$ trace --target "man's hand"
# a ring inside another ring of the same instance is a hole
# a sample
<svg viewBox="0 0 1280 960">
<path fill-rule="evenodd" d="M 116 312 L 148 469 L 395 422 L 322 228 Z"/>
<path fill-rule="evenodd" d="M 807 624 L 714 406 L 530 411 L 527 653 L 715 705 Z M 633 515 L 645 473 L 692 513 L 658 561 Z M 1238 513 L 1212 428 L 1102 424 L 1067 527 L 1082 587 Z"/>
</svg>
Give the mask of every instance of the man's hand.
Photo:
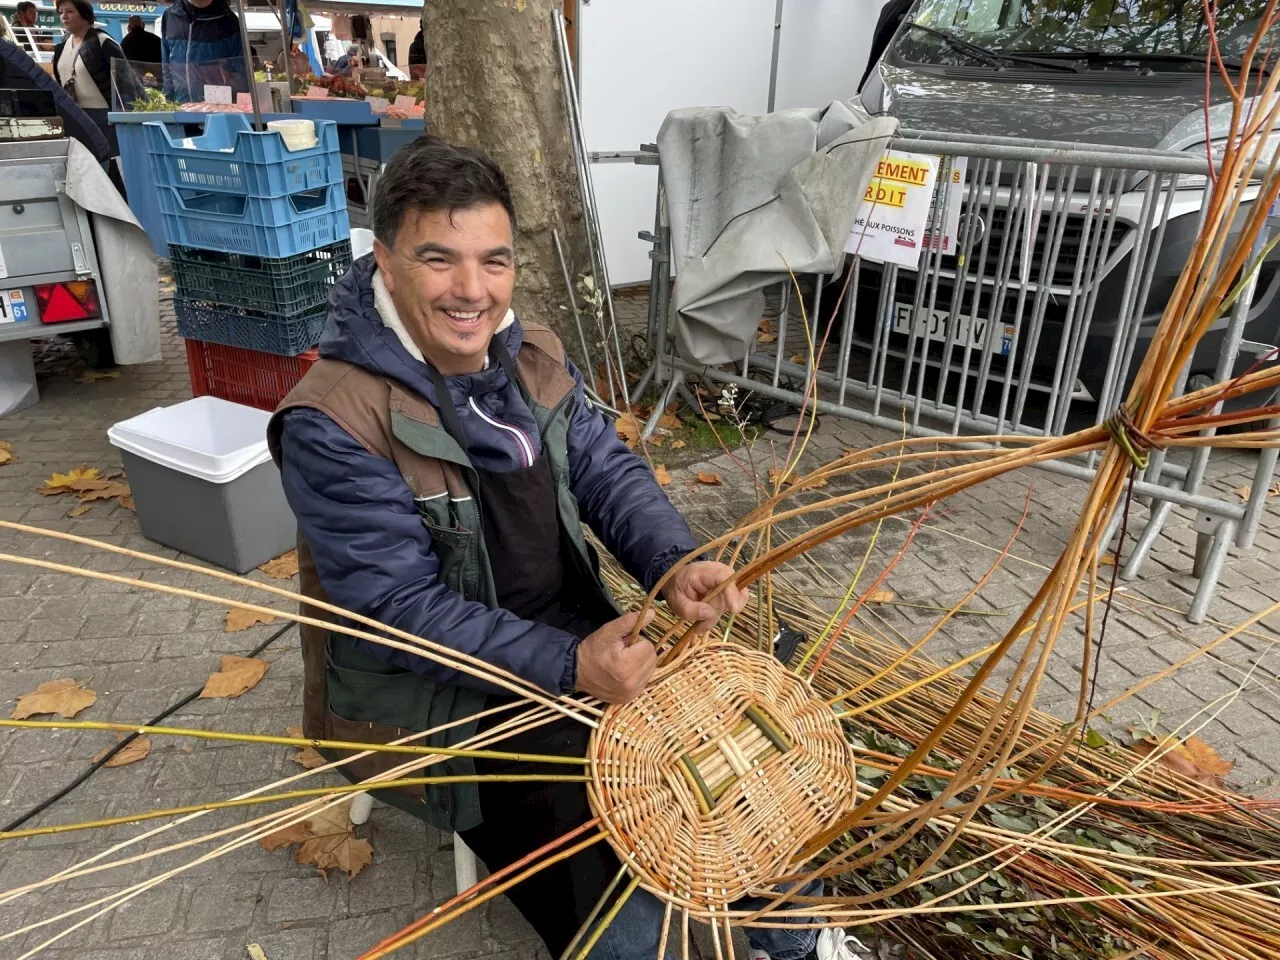
<svg viewBox="0 0 1280 960">
<path fill-rule="evenodd" d="M 736 614 L 745 608 L 750 596 L 749 591 L 739 589 L 732 581 L 735 571 L 728 565 L 713 561 L 697 561 L 680 568 L 664 588 L 663 595 L 672 611 L 685 620 L 694 621 L 696 633 L 707 633 L 724 613 Z M 727 584 L 723 591 L 711 599 L 704 598 L 723 583 Z"/>
<path fill-rule="evenodd" d="M 653 644 L 642 639 L 627 647 L 627 643 L 638 621 L 638 613 L 629 613 L 606 624 L 585 638 L 578 647 L 575 685 L 577 689 L 608 703 L 618 704 L 629 702 L 643 690 L 656 668 L 657 659 Z M 641 625 L 646 625 L 652 620 L 654 612 L 649 609 Z"/>
</svg>

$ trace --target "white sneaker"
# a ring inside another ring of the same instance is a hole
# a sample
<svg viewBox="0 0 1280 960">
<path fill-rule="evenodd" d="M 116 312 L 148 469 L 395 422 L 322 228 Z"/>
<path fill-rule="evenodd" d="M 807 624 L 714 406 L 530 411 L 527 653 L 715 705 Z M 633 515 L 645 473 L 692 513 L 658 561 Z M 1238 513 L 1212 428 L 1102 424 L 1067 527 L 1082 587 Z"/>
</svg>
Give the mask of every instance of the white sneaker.
<svg viewBox="0 0 1280 960">
<path fill-rule="evenodd" d="M 870 960 L 873 956 L 870 950 L 857 938 L 846 933 L 843 928 L 820 928 L 815 949 L 809 956 L 818 960 Z M 770 955 L 761 950 L 750 948 L 748 954 L 748 960 L 771 960 Z"/>
<path fill-rule="evenodd" d="M 858 938 L 846 933 L 842 927 L 820 928 L 815 955 L 818 960 L 868 960 L 873 956 L 871 952 Z"/>
</svg>

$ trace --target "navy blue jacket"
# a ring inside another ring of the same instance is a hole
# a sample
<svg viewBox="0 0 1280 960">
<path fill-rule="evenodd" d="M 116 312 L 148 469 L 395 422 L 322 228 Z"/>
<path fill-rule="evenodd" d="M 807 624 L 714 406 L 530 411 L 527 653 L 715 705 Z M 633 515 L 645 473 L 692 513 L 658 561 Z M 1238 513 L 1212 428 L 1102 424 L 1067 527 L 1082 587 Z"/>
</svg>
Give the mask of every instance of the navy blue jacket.
<svg viewBox="0 0 1280 960">
<path fill-rule="evenodd" d="M 164 93 L 172 99 L 182 102 L 202 100 L 205 84 L 231 86 L 234 92 L 248 92 L 248 73 L 244 60 L 237 16 L 231 10 L 226 0 L 215 0 L 206 8 L 196 8 L 184 0 L 176 0 L 163 14 L 161 23 L 162 61 L 164 65 Z"/>
<path fill-rule="evenodd" d="M 464 599 L 437 579 L 439 565 L 409 489 L 392 461 L 373 454 L 324 414 L 306 407 L 286 413 L 280 442 L 284 491 L 313 554 L 321 582 L 332 603 L 491 662 L 553 693 L 571 692 L 578 639 L 569 633 Z M 568 362 L 578 384 L 568 436 L 571 485 L 585 523 L 648 590 L 675 561 L 698 546 L 687 525 L 668 500 L 645 463 L 618 440 L 613 423 L 586 402 L 581 374 Z M 345 361 L 394 380 L 438 406 L 439 402 L 425 364 L 413 358 L 376 312 L 372 287 L 372 255 L 359 259 L 332 291 L 327 324 L 319 346 L 321 356 Z M 515 470 L 541 451 L 541 442 L 531 413 L 517 388 L 496 364 L 478 374 L 445 378 L 473 464 L 489 471 Z M 367 652 L 438 681 L 490 689 L 485 685 L 415 655 L 367 643 Z M 519 321 L 497 334 L 514 357 L 524 340 Z"/>
</svg>

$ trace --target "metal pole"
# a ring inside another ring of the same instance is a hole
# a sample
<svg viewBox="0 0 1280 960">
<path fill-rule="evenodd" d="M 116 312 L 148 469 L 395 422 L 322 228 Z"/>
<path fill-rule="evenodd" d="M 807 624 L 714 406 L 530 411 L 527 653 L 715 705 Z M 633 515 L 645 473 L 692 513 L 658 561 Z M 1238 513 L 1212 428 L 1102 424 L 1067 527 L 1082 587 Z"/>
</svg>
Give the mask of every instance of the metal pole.
<svg viewBox="0 0 1280 960">
<path fill-rule="evenodd" d="M 292 39 L 291 31 L 288 24 L 287 7 L 288 0 L 280 0 L 280 16 L 282 47 L 286 78 L 291 99 L 293 90 L 293 78 L 291 53 Z"/>
<path fill-rule="evenodd" d="M 775 15 L 767 104 L 767 113 L 775 111 L 776 92 L 780 53 L 780 44 L 783 12 L 785 0 L 776 0 Z"/>
<path fill-rule="evenodd" d="M 239 28 L 242 49 L 242 55 L 246 68 L 246 74 L 254 119 L 254 130 L 261 132 L 266 128 L 263 123 L 257 90 L 257 86 L 253 79 L 254 75 L 252 56 L 247 32 L 246 19 L 247 7 L 246 0 L 237 0 Z"/>
</svg>

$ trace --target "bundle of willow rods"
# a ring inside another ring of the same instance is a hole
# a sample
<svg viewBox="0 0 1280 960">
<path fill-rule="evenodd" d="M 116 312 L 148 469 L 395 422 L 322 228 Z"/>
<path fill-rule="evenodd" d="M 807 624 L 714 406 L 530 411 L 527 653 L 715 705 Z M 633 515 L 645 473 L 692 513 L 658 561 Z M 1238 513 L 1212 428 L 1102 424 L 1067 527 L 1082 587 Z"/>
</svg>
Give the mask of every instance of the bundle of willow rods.
<svg viewBox="0 0 1280 960">
<path fill-rule="evenodd" d="M 1049 763 L 1040 781 L 1001 803 L 988 803 L 952 848 L 919 883 L 876 904 L 903 911 L 873 925 L 922 960 L 984 960 L 1003 956 L 1076 958 L 1142 956 L 1158 960 L 1197 960 L 1209 956 L 1262 958 L 1280 956 L 1280 921 L 1271 905 L 1215 891 L 1139 901 L 1103 899 L 1088 903 L 1043 903 L 1068 897 L 1151 894 L 1169 890 L 1280 883 L 1280 802 L 1263 804 L 1182 775 L 1118 744 L 1077 742 L 1068 753 L 1049 749 L 1061 732 L 1063 721 L 1033 709 L 1022 730 L 1016 753 L 1024 768 Z M 844 722 L 857 756 L 860 778 L 868 788 L 882 781 L 944 719 L 966 686 L 956 675 L 918 654 L 904 655 L 906 645 L 860 631 L 848 632 L 813 683 L 816 693 L 831 698 L 865 683 Z M 999 704 L 999 694 L 984 689 L 891 800 L 910 806 L 937 793 L 971 751 L 976 737 Z M 927 854 L 936 837 L 931 831 L 864 870 L 842 872 L 831 880 L 840 891 L 874 894 L 896 882 Z M 821 636 L 831 616 L 781 577 L 773 582 L 774 613 L 812 638 Z M 761 634 L 757 605 L 751 605 L 735 622 L 729 637 L 751 647 Z M 617 594 L 637 600 L 638 588 L 613 564 L 606 577 Z M 1017 836 L 1039 831 L 1061 849 L 1030 847 Z M 933 914 L 914 912 L 937 897 L 957 912 Z M 655 630 L 675 626 L 665 609 L 659 609 Z M 831 847 L 836 852 L 857 842 L 848 836 Z M 1006 783 L 1018 780 L 1017 768 L 1003 771 Z M 1224 933 L 1231 938 L 1233 951 L 1223 954 Z M 1097 851 L 1089 858 L 1063 856 L 1068 853 Z M 993 905 L 1032 902 L 1016 910 Z M 803 646 L 792 661 L 805 659 Z"/>
</svg>

